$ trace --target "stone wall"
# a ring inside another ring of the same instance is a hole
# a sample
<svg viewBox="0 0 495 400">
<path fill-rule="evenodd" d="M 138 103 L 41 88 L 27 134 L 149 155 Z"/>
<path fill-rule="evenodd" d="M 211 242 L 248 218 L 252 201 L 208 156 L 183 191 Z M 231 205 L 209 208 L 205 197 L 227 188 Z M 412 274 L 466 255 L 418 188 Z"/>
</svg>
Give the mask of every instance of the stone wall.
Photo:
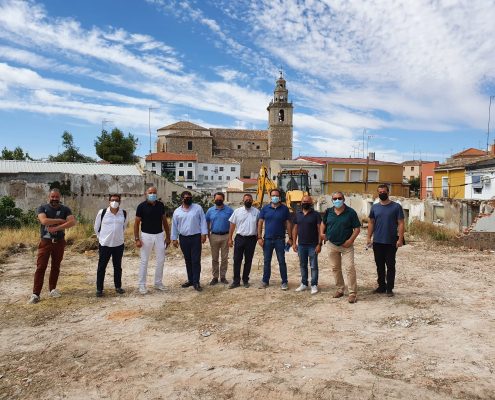
<svg viewBox="0 0 495 400">
<path fill-rule="evenodd" d="M 463 245 L 469 248 L 481 250 L 495 250 L 495 232 L 478 232 L 472 231 L 467 235 L 462 238 Z"/>
<path fill-rule="evenodd" d="M 165 136 L 165 149 L 163 149 L 163 143 L 160 139 L 156 150 L 176 153 L 191 154 L 197 154 L 198 158 L 198 162 L 206 162 L 211 159 L 213 153 L 212 148 L 212 137 L 206 137 L 189 136 L 181 137 L 171 137 Z M 192 150 L 188 150 L 188 142 L 192 140 Z"/>
</svg>

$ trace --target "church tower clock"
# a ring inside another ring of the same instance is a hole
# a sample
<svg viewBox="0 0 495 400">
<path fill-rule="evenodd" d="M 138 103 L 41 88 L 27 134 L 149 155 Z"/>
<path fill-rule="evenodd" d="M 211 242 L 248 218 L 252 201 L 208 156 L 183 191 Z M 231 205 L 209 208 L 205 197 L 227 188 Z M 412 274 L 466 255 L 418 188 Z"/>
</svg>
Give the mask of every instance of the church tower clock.
<svg viewBox="0 0 495 400">
<path fill-rule="evenodd" d="M 270 159 L 277 160 L 292 159 L 293 139 L 293 107 L 292 103 L 288 101 L 288 91 L 286 87 L 286 82 L 280 70 L 280 76 L 276 82 L 273 98 L 267 108 L 269 121 L 268 122 L 268 143 L 270 155 Z"/>
</svg>

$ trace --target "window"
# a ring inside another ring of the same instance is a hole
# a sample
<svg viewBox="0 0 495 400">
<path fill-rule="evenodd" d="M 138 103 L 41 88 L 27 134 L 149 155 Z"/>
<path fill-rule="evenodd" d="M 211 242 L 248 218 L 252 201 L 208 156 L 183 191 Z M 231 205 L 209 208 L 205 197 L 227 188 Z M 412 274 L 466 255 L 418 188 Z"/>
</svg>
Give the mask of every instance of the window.
<svg viewBox="0 0 495 400">
<path fill-rule="evenodd" d="M 414 171 L 415 169 L 415 167 L 413 166 L 411 166 L 411 171 Z"/>
<path fill-rule="evenodd" d="M 192 167 L 193 166 L 192 163 L 188 163 L 188 167 Z"/>
<path fill-rule="evenodd" d="M 230 180 L 230 176 L 226 176 L 226 180 L 229 181 Z"/>
<path fill-rule="evenodd" d="M 472 178 L 472 184 L 473 192 L 476 194 L 481 194 L 482 192 L 483 185 L 482 183 L 481 176 L 479 175 L 472 175 L 471 180 Z"/>
<path fill-rule="evenodd" d="M 256 149 L 260 149 L 260 146 L 258 145 L 257 144 Z"/>
<path fill-rule="evenodd" d="M 193 148 L 193 143 L 192 141 L 188 141 L 187 144 L 187 148 L 188 150 L 192 150 Z"/>
<path fill-rule="evenodd" d="M 204 180 L 208 180 L 208 176 L 204 176 Z"/>
<path fill-rule="evenodd" d="M 350 182 L 359 182 L 363 181 L 363 170 L 361 169 L 350 169 L 349 174 L 350 174 L 349 179 Z"/>
<path fill-rule="evenodd" d="M 332 169 L 332 181 L 335 182 L 345 182 L 346 174 L 346 170 L 344 169 Z"/>
<path fill-rule="evenodd" d="M 442 197 L 449 197 L 449 190 L 448 177 L 442 177 L 442 185 L 441 183 L 442 189 Z"/>
<path fill-rule="evenodd" d="M 220 181 L 222 180 L 222 176 L 220 174 L 218 177 L 219 182 Z"/>
<path fill-rule="evenodd" d="M 183 167 L 184 165 L 184 163 L 179 163 L 179 167 Z"/>
<path fill-rule="evenodd" d="M 208 169 L 208 167 L 207 166 L 203 166 L 203 171 L 207 171 Z"/>
<path fill-rule="evenodd" d="M 314 174 L 313 177 L 315 179 L 317 179 L 317 174 Z"/>
<path fill-rule="evenodd" d="M 231 171 L 234 172 L 236 171 L 236 167 L 231 167 Z"/>
<path fill-rule="evenodd" d="M 428 191 L 432 191 L 433 185 L 433 177 L 431 176 L 427 176 L 426 179 L 426 190 Z"/>
<path fill-rule="evenodd" d="M 193 172 L 191 171 L 187 171 L 187 178 L 188 180 L 193 179 Z"/>
<path fill-rule="evenodd" d="M 153 161 L 152 163 L 152 167 L 153 169 L 156 165 Z"/>
<path fill-rule="evenodd" d="M 378 182 L 379 180 L 379 170 L 370 170 L 372 169 L 368 170 L 368 182 Z"/>
<path fill-rule="evenodd" d="M 214 176 L 211 176 L 211 180 L 213 181 L 214 180 Z"/>
<path fill-rule="evenodd" d="M 241 145 L 237 145 L 237 149 L 241 149 Z"/>
<path fill-rule="evenodd" d="M 184 175 L 184 171 L 179 171 L 178 177 L 179 175 L 179 177 L 183 177 Z"/>
<path fill-rule="evenodd" d="M 224 171 L 224 167 L 219 167 L 220 172 L 221 171 Z"/>
<path fill-rule="evenodd" d="M 193 187 L 188 185 L 187 188 L 189 189 L 193 189 L 191 188 Z"/>
</svg>

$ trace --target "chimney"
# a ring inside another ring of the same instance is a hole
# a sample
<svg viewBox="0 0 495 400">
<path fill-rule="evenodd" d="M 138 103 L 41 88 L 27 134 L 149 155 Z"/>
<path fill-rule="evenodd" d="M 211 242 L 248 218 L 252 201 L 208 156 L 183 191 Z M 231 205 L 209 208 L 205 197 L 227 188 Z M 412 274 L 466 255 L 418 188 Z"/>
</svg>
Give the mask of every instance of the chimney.
<svg viewBox="0 0 495 400">
<path fill-rule="evenodd" d="M 369 155 L 368 156 L 370 160 L 375 160 L 375 152 L 369 152 Z"/>
</svg>

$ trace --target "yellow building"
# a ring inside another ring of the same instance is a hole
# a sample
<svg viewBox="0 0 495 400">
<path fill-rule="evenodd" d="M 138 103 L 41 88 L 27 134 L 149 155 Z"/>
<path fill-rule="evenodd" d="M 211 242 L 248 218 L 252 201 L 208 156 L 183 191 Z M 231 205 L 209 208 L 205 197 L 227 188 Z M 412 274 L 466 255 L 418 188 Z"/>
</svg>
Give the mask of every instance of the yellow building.
<svg viewBox="0 0 495 400">
<path fill-rule="evenodd" d="M 433 193 L 435 198 L 444 198 L 461 199 L 466 198 L 465 192 L 466 184 L 466 180 L 465 167 L 482 160 L 492 158 L 495 153 L 495 146 L 492 146 L 490 153 L 479 149 L 470 148 L 451 156 L 446 163 L 441 164 L 434 169 L 433 186 Z"/>
<path fill-rule="evenodd" d="M 298 158 L 323 164 L 324 170 L 323 193 L 330 194 L 336 191 L 341 191 L 345 193 L 359 193 L 376 194 L 378 185 L 383 184 L 387 184 L 391 195 L 396 196 L 409 197 L 409 185 L 403 182 L 403 166 L 397 163 L 381 161 L 373 159 L 357 158 L 312 157 L 302 156 Z"/>
</svg>

